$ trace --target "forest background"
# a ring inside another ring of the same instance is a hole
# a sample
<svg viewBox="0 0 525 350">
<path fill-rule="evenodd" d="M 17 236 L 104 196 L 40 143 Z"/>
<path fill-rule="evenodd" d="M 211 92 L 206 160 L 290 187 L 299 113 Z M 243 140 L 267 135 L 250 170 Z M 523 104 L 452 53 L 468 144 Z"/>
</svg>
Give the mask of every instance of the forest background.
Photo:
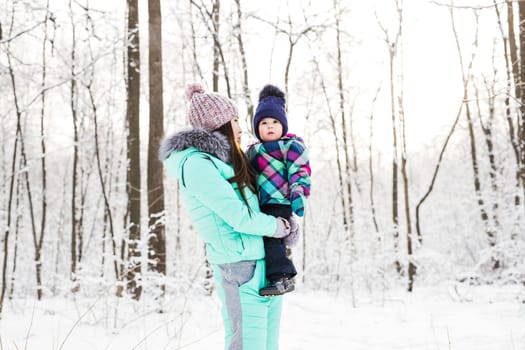
<svg viewBox="0 0 525 350">
<path fill-rule="evenodd" d="M 479 285 L 511 285 L 525 287 L 525 55 L 525 3 L 521 1 L 316 1 L 232 1 L 208 0 L 172 1 L 5 0 L 0 3 L 0 263 L 2 273 L 0 316 L 6 301 L 35 296 L 38 300 L 56 297 L 115 295 L 136 300 L 149 295 L 162 310 L 165 295 L 213 294 L 213 286 L 202 243 L 195 233 L 178 196 L 177 182 L 165 177 L 157 155 L 161 137 L 187 127 L 185 85 L 195 81 L 236 101 L 245 127 L 244 147 L 255 139 L 249 133 L 258 91 L 267 83 L 278 84 L 286 93 L 290 131 L 303 136 L 309 148 L 312 168 L 312 192 L 302 224 L 301 244 L 293 250 L 293 258 L 300 271 L 297 282 L 303 290 L 323 290 L 348 296 L 354 305 L 364 296 L 382 295 L 388 290 L 400 287 L 408 291 L 446 281 Z"/>
</svg>

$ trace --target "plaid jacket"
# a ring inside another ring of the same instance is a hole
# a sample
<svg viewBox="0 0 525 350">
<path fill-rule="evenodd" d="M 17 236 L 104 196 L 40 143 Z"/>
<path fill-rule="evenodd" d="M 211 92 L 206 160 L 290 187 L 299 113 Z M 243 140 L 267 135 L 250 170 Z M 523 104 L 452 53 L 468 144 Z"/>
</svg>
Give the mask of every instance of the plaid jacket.
<svg viewBox="0 0 525 350">
<path fill-rule="evenodd" d="M 305 199 L 309 196 L 311 181 L 310 177 L 311 173 L 307 151 L 303 140 L 297 136 L 292 134 L 289 134 L 276 141 L 253 144 L 248 148 L 247 155 L 258 176 L 258 183 L 259 201 L 261 205 L 268 204 L 287 204 L 292 206 L 293 212 L 300 216 L 304 216 Z"/>
</svg>

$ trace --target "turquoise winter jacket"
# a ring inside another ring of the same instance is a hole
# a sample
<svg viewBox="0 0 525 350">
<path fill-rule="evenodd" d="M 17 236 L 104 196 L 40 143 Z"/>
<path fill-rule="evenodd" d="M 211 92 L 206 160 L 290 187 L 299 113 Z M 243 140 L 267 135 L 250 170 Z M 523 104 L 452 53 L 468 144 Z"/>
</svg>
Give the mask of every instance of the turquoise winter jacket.
<svg viewBox="0 0 525 350">
<path fill-rule="evenodd" d="M 264 258 L 263 235 L 268 236 L 273 235 L 277 227 L 276 218 L 260 212 L 257 196 L 246 188 L 245 195 L 251 211 L 241 198 L 237 184 L 226 181 L 234 175 L 233 167 L 228 163 L 229 157 L 229 145 L 225 137 L 217 132 L 211 133 L 202 129 L 192 129 L 192 130 L 180 132 L 163 140 L 160 151 L 160 156 L 169 175 L 178 180 L 185 204 L 195 228 L 206 244 L 206 251 L 209 262 L 213 264 L 231 263 L 246 260 L 255 260 Z"/>
</svg>

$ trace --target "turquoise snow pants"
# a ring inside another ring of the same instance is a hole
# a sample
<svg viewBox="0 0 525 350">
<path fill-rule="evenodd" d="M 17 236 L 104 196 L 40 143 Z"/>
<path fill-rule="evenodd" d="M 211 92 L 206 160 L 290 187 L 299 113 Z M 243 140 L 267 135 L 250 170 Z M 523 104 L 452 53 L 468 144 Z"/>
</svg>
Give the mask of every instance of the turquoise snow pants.
<svg viewBox="0 0 525 350">
<path fill-rule="evenodd" d="M 279 344 L 279 333 L 282 304 L 282 296 L 272 297 L 263 297 L 259 295 L 259 289 L 265 286 L 265 260 L 245 261 L 227 264 L 212 265 L 218 294 L 222 304 L 222 313 L 225 331 L 225 350 L 278 350 Z"/>
</svg>

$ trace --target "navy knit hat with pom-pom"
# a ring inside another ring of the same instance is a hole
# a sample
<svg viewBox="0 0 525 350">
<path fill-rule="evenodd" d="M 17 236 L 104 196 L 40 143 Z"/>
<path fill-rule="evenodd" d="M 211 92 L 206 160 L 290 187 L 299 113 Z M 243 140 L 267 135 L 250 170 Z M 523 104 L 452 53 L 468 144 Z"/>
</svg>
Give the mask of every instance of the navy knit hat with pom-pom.
<svg viewBox="0 0 525 350">
<path fill-rule="evenodd" d="M 261 120 L 267 117 L 271 117 L 280 121 L 283 127 L 283 132 L 282 136 L 286 135 L 288 129 L 285 105 L 285 94 L 277 87 L 273 85 L 266 85 L 261 91 L 259 95 L 259 102 L 253 120 L 253 128 L 256 136 L 260 141 L 260 134 L 259 136 L 258 126 Z"/>
</svg>

